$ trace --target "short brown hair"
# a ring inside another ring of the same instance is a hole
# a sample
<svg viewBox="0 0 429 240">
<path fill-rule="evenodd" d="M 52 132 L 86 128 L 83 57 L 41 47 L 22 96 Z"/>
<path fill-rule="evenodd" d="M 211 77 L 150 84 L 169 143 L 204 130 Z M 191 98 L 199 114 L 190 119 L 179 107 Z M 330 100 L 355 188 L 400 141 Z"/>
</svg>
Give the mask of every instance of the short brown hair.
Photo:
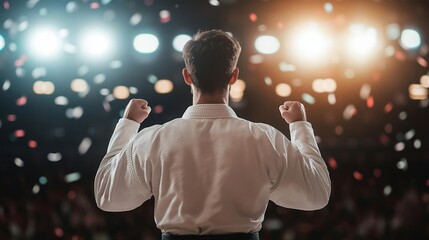
<svg viewBox="0 0 429 240">
<path fill-rule="evenodd" d="M 187 42 L 183 49 L 182 55 L 187 69 L 193 81 L 193 84 L 204 93 L 212 94 L 226 89 L 236 66 L 241 51 L 241 47 L 238 41 L 227 33 L 221 30 L 211 30 L 198 32 L 191 40 Z"/>
</svg>

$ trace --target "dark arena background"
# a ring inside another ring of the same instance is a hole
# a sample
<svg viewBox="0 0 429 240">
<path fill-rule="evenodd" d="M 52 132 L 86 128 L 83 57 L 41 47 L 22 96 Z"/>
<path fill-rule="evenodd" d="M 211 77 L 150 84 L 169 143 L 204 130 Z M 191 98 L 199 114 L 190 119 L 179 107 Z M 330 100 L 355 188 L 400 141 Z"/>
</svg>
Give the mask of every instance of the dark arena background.
<svg viewBox="0 0 429 240">
<path fill-rule="evenodd" d="M 193 100 L 189 87 L 183 83 L 181 71 L 184 66 L 180 52 L 185 42 L 198 30 L 221 29 L 229 32 L 239 40 L 243 49 L 239 62 L 240 80 L 231 89 L 230 104 L 241 118 L 271 124 L 289 137 L 288 127 L 278 112 L 278 106 L 287 100 L 298 100 L 305 104 L 308 119 L 313 125 L 322 154 L 327 163 L 332 181 L 332 194 L 328 206 L 321 210 L 309 212 L 281 208 L 269 203 L 261 233 L 262 240 L 339 239 L 429 239 L 429 78 L 428 71 L 429 49 L 429 0 L 333 0 L 329 1 L 233 0 L 74 0 L 0 0 L 0 239 L 89 239 L 102 240 L 125 239 L 161 239 L 153 219 L 153 199 L 131 212 L 106 213 L 96 207 L 93 194 L 93 181 L 98 165 L 105 153 L 110 136 L 128 101 L 132 98 L 145 98 L 153 110 L 142 128 L 180 117 Z"/>
</svg>

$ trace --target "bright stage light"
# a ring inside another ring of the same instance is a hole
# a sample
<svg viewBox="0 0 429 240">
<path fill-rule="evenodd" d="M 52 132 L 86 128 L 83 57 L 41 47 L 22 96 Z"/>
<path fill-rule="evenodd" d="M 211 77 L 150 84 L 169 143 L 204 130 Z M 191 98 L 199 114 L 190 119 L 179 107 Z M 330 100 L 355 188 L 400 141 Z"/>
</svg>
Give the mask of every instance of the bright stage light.
<svg viewBox="0 0 429 240">
<path fill-rule="evenodd" d="M 354 24 L 349 27 L 349 33 L 350 35 L 348 39 L 347 48 L 351 57 L 360 59 L 364 56 L 366 56 L 374 51 L 376 47 L 378 38 L 376 29 L 371 27 L 367 27 L 361 24 Z"/>
<path fill-rule="evenodd" d="M 182 52 L 183 48 L 188 41 L 192 39 L 191 36 L 184 34 L 179 34 L 181 35 L 177 35 L 173 40 L 173 47 L 176 51 L 181 52 Z"/>
<path fill-rule="evenodd" d="M 419 33 L 415 30 L 411 29 L 405 29 L 404 31 L 403 29 L 400 39 L 400 43 L 403 48 L 407 50 L 412 49 L 414 49 L 420 46 L 421 42 L 421 38 Z"/>
<path fill-rule="evenodd" d="M 279 41 L 276 37 L 267 35 L 262 35 L 264 36 L 259 36 L 255 41 L 255 47 L 258 52 L 264 54 L 271 54 L 275 53 L 279 50 L 280 46 L 280 42 Z"/>
<path fill-rule="evenodd" d="M 324 32 L 318 24 L 314 23 L 308 26 L 302 27 L 297 31 L 293 38 L 291 47 L 293 52 L 296 57 L 305 60 L 319 60 L 326 57 L 327 52 L 332 48 L 333 42 Z"/>
<path fill-rule="evenodd" d="M 112 36 L 107 32 L 103 30 L 90 30 L 83 34 L 80 44 L 81 48 L 81 50 L 86 57 L 93 58 L 99 58 L 104 57 L 111 51 L 113 47 Z"/>
<path fill-rule="evenodd" d="M 1 34 L 0 36 L 0 51 L 4 49 L 3 48 L 5 47 L 5 40 L 3 36 Z"/>
<path fill-rule="evenodd" d="M 151 34 L 138 34 L 134 39 L 133 45 L 136 51 L 138 52 L 147 54 L 148 53 L 152 53 L 156 51 L 159 45 L 159 41 L 158 39 L 155 35 Z"/>
<path fill-rule="evenodd" d="M 55 56 L 59 52 L 61 45 L 61 39 L 57 31 L 53 29 L 49 28 L 38 28 L 40 29 L 33 30 L 28 37 L 27 41 L 29 50 L 31 53 L 39 57 L 48 58 Z"/>
</svg>

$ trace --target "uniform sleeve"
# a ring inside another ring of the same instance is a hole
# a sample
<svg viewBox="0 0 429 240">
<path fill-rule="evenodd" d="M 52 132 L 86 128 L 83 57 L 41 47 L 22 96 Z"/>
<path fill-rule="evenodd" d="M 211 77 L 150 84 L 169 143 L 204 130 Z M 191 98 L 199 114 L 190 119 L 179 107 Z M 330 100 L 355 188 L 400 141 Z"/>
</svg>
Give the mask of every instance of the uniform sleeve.
<svg viewBox="0 0 429 240">
<path fill-rule="evenodd" d="M 136 158 L 133 152 L 133 139 L 136 137 L 140 124 L 129 119 L 121 118 L 117 124 L 109 143 L 107 152 L 100 164 L 95 177 L 94 186 L 94 193 L 97 206 L 102 210 L 115 212 L 120 211 L 127 211 L 136 208 L 151 197 L 150 187 L 146 184 L 142 183 L 136 173 L 135 164 Z"/>
<path fill-rule="evenodd" d="M 327 205 L 330 196 L 331 188 L 331 183 L 327 167 L 321 155 L 317 145 L 311 124 L 305 121 L 290 123 L 291 142 L 282 134 L 276 137 L 275 146 L 279 158 L 276 164 L 278 176 L 272 187 L 270 198 L 276 204 L 284 207 L 303 210 L 315 210 L 320 209 Z"/>
</svg>

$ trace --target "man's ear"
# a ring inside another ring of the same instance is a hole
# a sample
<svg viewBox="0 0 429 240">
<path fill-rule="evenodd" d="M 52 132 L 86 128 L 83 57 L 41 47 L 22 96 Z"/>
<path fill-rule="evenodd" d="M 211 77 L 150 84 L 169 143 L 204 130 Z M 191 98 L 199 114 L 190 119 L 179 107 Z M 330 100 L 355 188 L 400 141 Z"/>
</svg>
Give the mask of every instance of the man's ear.
<svg viewBox="0 0 429 240">
<path fill-rule="evenodd" d="M 234 68 L 236 69 L 234 70 L 231 78 L 229 82 L 229 85 L 233 85 L 236 81 L 238 78 L 239 73 L 239 69 L 238 68 Z"/>
<path fill-rule="evenodd" d="M 185 67 L 184 69 L 183 67 L 182 73 L 184 80 L 184 82 L 188 85 L 192 85 L 193 83 L 191 76 L 190 78 L 190 74 Z"/>
</svg>

